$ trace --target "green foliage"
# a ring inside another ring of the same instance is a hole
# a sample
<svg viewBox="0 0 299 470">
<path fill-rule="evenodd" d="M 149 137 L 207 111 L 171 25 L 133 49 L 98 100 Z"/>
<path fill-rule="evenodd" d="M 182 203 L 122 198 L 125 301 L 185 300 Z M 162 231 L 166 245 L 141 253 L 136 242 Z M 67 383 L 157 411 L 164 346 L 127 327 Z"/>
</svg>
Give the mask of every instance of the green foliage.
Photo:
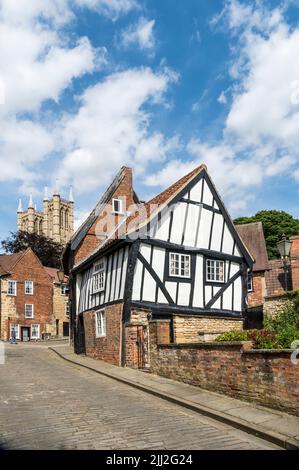
<svg viewBox="0 0 299 470">
<path fill-rule="evenodd" d="M 214 341 L 252 341 L 254 349 L 286 349 L 291 348 L 292 341 L 299 340 L 299 290 L 289 292 L 288 295 L 291 300 L 275 317 L 272 317 L 265 315 L 264 322 L 264 329 L 260 330 L 251 330 L 227 332 L 220 335 Z"/>
<path fill-rule="evenodd" d="M 215 340 L 216 341 L 246 341 L 247 339 L 247 331 L 245 330 L 241 331 L 234 331 L 226 332 L 218 336 Z"/>
<path fill-rule="evenodd" d="M 281 344 L 277 335 L 274 331 L 270 331 L 265 329 L 261 330 L 248 330 L 247 335 L 248 340 L 252 341 L 253 343 L 253 348 L 256 349 L 282 349 L 283 345 Z"/>
<path fill-rule="evenodd" d="M 273 318 L 266 316 L 264 320 L 264 325 L 267 330 L 276 334 L 280 344 L 285 348 L 291 348 L 291 343 L 295 340 L 299 340 L 299 297 L 298 292 L 293 296 L 293 299 L 291 303 L 287 305 Z"/>
<path fill-rule="evenodd" d="M 254 216 L 248 217 L 243 217 L 237 218 L 234 222 L 236 225 L 260 221 L 263 225 L 264 232 L 269 259 L 274 259 L 279 258 L 276 246 L 278 241 L 281 239 L 283 234 L 284 234 L 288 237 L 299 234 L 299 220 L 295 218 L 286 212 L 274 210 L 264 210 L 257 212 Z"/>
<path fill-rule="evenodd" d="M 26 250 L 29 246 L 40 260 L 44 266 L 59 268 L 61 263 L 61 258 L 63 246 L 59 244 L 53 240 L 41 235 L 34 233 L 30 233 L 21 231 L 19 232 L 11 232 L 9 237 L 1 242 L 2 247 L 6 253 L 15 253 Z"/>
</svg>

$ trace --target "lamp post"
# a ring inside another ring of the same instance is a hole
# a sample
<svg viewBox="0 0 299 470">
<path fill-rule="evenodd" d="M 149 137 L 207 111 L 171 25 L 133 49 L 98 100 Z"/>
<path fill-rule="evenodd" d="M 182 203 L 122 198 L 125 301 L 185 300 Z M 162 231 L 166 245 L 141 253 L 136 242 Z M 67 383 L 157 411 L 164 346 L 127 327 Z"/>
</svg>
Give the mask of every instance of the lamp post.
<svg viewBox="0 0 299 470">
<path fill-rule="evenodd" d="M 279 252 L 281 258 L 283 262 L 283 266 L 285 283 L 285 291 L 287 290 L 288 284 L 288 272 L 290 268 L 290 252 L 292 244 L 292 243 L 293 242 L 288 239 L 287 239 L 285 234 L 283 234 L 281 239 L 277 244 L 277 248 Z"/>
<path fill-rule="evenodd" d="M 57 273 L 58 279 L 60 284 L 62 284 L 64 280 L 64 272 L 61 267 L 60 270 L 57 271 Z"/>
</svg>

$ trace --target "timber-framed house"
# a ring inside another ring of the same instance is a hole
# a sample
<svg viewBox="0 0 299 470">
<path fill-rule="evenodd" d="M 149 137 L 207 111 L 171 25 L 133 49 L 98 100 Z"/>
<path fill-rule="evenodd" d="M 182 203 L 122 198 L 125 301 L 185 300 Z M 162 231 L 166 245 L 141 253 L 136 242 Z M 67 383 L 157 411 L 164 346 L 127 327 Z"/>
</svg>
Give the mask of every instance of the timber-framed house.
<svg viewBox="0 0 299 470">
<path fill-rule="evenodd" d="M 253 260 L 241 239 L 208 173 L 205 165 L 201 165 L 148 202 L 140 202 L 133 189 L 131 168 L 123 167 L 88 218 L 73 236 L 64 253 L 64 264 L 70 275 L 72 312 L 71 317 L 72 337 L 76 351 L 119 365 L 138 367 L 149 367 L 149 323 L 154 319 L 169 320 L 172 343 L 197 342 L 226 331 L 242 329 L 247 295 L 247 274 L 252 269 Z"/>
</svg>

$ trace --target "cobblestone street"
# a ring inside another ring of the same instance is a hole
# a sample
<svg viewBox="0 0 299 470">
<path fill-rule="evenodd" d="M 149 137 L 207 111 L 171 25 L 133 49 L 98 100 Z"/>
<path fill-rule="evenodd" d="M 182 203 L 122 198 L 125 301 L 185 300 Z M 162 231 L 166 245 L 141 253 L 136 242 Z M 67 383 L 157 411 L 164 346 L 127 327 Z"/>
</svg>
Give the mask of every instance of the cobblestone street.
<svg viewBox="0 0 299 470">
<path fill-rule="evenodd" d="M 4 449 L 185 449 L 274 449 L 279 447 L 218 422 L 159 399 L 82 368 L 66 363 L 43 345 L 37 344 L 6 345 L 6 364 L 0 366 L 0 447 Z"/>
</svg>

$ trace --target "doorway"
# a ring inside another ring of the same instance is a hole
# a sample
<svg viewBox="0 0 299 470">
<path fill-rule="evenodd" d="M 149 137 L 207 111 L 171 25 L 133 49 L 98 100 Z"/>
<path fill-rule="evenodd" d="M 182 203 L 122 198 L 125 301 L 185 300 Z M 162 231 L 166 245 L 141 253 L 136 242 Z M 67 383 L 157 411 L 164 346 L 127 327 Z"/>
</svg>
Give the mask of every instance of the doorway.
<svg viewBox="0 0 299 470">
<path fill-rule="evenodd" d="M 30 341 L 30 327 L 21 327 L 21 341 L 26 342 Z"/>
<path fill-rule="evenodd" d="M 69 322 L 63 322 L 63 335 L 64 337 L 68 337 L 69 335 Z"/>
</svg>

